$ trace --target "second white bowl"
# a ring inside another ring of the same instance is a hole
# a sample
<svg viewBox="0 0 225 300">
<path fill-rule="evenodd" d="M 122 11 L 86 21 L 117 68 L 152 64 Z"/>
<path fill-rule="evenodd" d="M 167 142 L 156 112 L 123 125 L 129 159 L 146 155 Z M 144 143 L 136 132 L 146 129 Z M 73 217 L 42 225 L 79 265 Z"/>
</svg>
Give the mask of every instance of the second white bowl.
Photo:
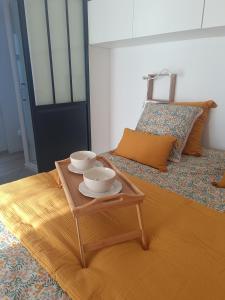
<svg viewBox="0 0 225 300">
<path fill-rule="evenodd" d="M 83 176 L 85 185 L 92 191 L 94 192 L 101 193 L 109 191 L 116 178 L 116 172 L 113 170 L 109 168 L 103 167 L 94 167 L 84 172 Z"/>
</svg>

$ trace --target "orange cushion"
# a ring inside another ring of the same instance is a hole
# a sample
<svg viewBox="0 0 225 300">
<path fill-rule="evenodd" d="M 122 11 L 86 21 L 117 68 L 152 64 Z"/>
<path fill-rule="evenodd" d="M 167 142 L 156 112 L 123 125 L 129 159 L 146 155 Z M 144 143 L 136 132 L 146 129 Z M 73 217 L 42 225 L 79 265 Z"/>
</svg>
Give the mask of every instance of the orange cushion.
<svg viewBox="0 0 225 300">
<path fill-rule="evenodd" d="M 188 139 L 185 147 L 183 151 L 184 154 L 196 156 L 201 156 L 202 154 L 202 145 L 201 143 L 203 131 L 208 118 L 209 113 L 209 109 L 217 107 L 217 105 L 214 101 L 210 100 L 209 101 L 201 102 L 177 102 L 174 104 L 178 105 L 185 106 L 192 106 L 199 107 L 203 108 L 203 112 L 198 118 L 193 127 Z"/>
<path fill-rule="evenodd" d="M 225 172 L 224 175 L 222 179 L 221 178 L 220 182 L 213 182 L 213 185 L 219 188 L 225 188 Z"/>
<path fill-rule="evenodd" d="M 133 160 L 160 170 L 161 171 L 167 171 L 167 161 L 173 146 L 176 141 L 176 138 L 172 136 L 159 136 L 150 134 L 146 132 L 141 132 L 125 128 L 123 136 L 117 148 L 114 152 L 114 154 Z"/>
</svg>

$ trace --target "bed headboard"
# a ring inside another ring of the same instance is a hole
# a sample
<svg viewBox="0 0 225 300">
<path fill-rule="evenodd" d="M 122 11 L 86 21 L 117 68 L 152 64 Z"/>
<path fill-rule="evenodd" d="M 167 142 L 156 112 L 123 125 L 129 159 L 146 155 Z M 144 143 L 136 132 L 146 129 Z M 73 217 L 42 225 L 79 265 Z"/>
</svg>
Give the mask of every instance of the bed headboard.
<svg viewBox="0 0 225 300">
<path fill-rule="evenodd" d="M 147 102 L 161 103 L 165 104 L 170 104 L 175 102 L 176 81 L 177 75 L 177 74 L 172 73 L 167 70 L 164 70 L 159 73 L 149 74 L 147 76 L 143 76 L 143 80 L 147 80 Z M 170 78 L 169 99 L 155 99 L 153 98 L 154 82 L 157 78 L 162 77 L 162 76 L 166 76 Z"/>
</svg>

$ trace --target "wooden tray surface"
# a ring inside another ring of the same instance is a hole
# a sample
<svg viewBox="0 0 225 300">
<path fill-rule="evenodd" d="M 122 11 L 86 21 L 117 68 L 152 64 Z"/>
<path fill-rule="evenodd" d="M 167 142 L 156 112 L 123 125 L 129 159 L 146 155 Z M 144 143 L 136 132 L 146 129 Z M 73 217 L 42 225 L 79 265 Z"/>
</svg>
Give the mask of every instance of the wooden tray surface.
<svg viewBox="0 0 225 300">
<path fill-rule="evenodd" d="M 81 206 L 82 205 L 93 200 L 93 198 L 90 198 L 83 195 L 79 192 L 79 185 L 83 180 L 83 175 L 73 173 L 68 170 L 68 164 L 69 166 L 71 160 L 67 159 L 65 160 L 56 162 L 56 166 L 62 183 L 65 191 L 65 182 L 66 184 L 69 192 L 73 200 L 75 207 Z M 126 178 L 122 177 L 121 176 L 119 170 L 114 166 L 106 159 L 103 157 L 98 156 L 97 159 L 98 161 L 102 162 L 105 167 L 113 168 L 116 172 L 117 174 L 116 179 L 120 181 L 122 184 L 122 190 L 119 194 L 123 193 L 129 195 L 138 195 L 137 190 L 133 188 Z M 64 180 L 61 179 L 62 175 Z"/>
</svg>

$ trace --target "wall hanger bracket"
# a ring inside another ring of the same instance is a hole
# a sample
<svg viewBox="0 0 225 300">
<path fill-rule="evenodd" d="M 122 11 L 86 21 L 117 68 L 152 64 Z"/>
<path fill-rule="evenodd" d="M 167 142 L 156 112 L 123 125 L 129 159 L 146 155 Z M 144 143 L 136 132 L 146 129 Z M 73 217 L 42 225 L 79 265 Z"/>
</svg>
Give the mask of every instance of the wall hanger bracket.
<svg viewBox="0 0 225 300">
<path fill-rule="evenodd" d="M 169 72 L 169 71 L 162 71 L 159 73 L 148 74 L 147 76 L 143 76 L 143 80 L 147 80 L 147 97 L 146 102 L 150 102 L 162 104 L 170 104 L 175 102 L 175 98 L 176 84 L 177 74 Z M 161 77 L 165 77 L 166 76 L 170 78 L 169 98 L 167 99 L 154 99 L 153 96 L 154 84 L 154 80 L 155 80 Z"/>
</svg>

